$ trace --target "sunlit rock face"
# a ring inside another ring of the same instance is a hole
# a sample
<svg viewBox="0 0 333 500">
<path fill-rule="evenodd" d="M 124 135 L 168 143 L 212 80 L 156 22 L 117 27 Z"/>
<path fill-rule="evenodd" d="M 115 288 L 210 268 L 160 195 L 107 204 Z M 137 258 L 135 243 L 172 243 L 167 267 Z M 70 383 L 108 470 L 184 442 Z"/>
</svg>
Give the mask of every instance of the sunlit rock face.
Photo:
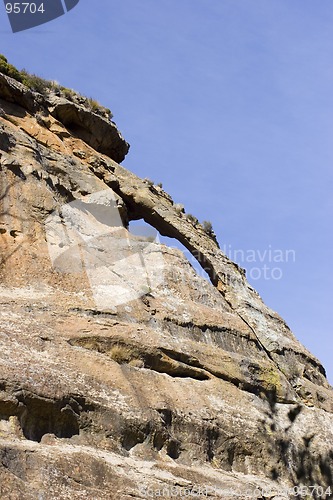
<svg viewBox="0 0 333 500">
<path fill-rule="evenodd" d="M 99 118 L 79 106 L 36 94 L 6 76 L 0 76 L 0 240 L 1 244 L 0 411 L 0 498 L 116 499 L 204 495 L 223 499 L 242 498 L 292 498 L 292 487 L 303 485 L 314 498 L 320 498 L 321 490 L 310 490 L 310 486 L 321 486 L 329 499 L 329 487 L 332 483 L 333 435 L 333 395 L 320 362 L 298 342 L 282 319 L 265 305 L 246 280 L 244 272 L 221 252 L 213 235 L 187 216 L 160 187 L 141 179 L 117 164 L 129 149 L 113 124 L 108 139 L 97 141 Z M 198 260 L 210 277 L 210 283 L 198 275 L 180 250 L 160 244 L 157 233 L 178 239 Z M 127 229 L 129 221 L 141 219 L 151 226 L 139 226 L 135 234 Z"/>
</svg>

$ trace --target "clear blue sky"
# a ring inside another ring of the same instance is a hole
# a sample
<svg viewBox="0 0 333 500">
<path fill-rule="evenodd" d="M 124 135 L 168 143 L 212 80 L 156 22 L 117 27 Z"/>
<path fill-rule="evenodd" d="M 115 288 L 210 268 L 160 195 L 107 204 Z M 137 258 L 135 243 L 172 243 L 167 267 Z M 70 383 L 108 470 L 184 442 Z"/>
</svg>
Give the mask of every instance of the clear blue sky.
<svg viewBox="0 0 333 500">
<path fill-rule="evenodd" d="M 221 245 L 232 258 L 236 251 L 240 263 L 252 277 L 251 282 L 269 305 L 283 316 L 301 342 L 319 357 L 333 383 L 332 292 L 333 140 L 333 4 L 330 0 L 100 0 L 80 0 L 78 6 L 64 16 L 33 30 L 12 34 L 4 9 L 0 10 L 1 50 L 13 64 L 94 97 L 113 111 L 118 126 L 132 146 L 124 165 L 139 175 L 161 183 L 173 198 L 201 220 L 211 220 Z"/>
</svg>

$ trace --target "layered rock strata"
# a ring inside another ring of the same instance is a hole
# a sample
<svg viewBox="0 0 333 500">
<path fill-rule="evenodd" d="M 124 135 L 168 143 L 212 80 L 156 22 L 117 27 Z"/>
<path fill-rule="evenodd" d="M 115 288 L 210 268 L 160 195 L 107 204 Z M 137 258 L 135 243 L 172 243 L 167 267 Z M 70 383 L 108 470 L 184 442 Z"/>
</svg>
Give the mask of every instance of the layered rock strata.
<svg viewBox="0 0 333 500">
<path fill-rule="evenodd" d="M 170 492 L 194 497 L 198 492 L 216 498 L 292 498 L 292 487 L 303 485 L 314 498 L 329 498 L 329 488 L 333 483 L 333 393 L 320 362 L 298 342 L 284 321 L 263 303 L 259 295 L 247 282 L 244 271 L 221 252 L 215 239 L 183 212 L 163 189 L 119 166 L 129 147 L 112 122 L 58 95 L 40 96 L 9 77 L 0 74 L 0 237 L 1 245 L 0 414 L 1 498 L 113 499 L 167 497 Z M 162 245 L 143 230 L 138 236 L 129 231 L 129 221 L 143 220 L 162 235 L 177 239 L 192 253 L 210 277 L 211 283 L 198 275 L 180 250 Z M 319 489 L 309 491 L 313 485 L 324 488 L 326 496 Z"/>
</svg>

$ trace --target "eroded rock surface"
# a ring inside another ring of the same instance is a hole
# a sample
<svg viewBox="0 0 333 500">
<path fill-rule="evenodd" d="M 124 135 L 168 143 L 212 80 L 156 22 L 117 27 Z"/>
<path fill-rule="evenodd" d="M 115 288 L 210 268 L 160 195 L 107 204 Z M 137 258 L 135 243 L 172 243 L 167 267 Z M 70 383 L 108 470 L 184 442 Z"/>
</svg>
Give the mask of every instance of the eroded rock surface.
<svg viewBox="0 0 333 500">
<path fill-rule="evenodd" d="M 221 252 L 214 238 L 185 214 L 161 188 L 139 178 L 115 162 L 121 161 L 129 148 L 112 124 L 74 103 L 67 103 L 56 97 L 47 101 L 6 76 L 0 76 L 0 233 L 1 248 L 0 289 L 1 317 L 0 340 L 0 488 L 1 498 L 34 499 L 113 499 L 167 497 L 173 492 L 194 497 L 198 492 L 216 498 L 292 498 L 289 488 L 299 485 L 320 485 L 326 490 L 333 482 L 333 393 L 320 362 L 298 342 L 282 319 L 265 305 L 247 281 L 243 271 Z M 211 283 L 198 276 L 181 251 L 160 244 L 146 235 L 136 236 L 128 231 L 128 221 L 142 219 L 163 234 L 178 239 L 195 256 L 211 277 Z M 104 130 L 99 140 L 95 130 Z"/>
</svg>

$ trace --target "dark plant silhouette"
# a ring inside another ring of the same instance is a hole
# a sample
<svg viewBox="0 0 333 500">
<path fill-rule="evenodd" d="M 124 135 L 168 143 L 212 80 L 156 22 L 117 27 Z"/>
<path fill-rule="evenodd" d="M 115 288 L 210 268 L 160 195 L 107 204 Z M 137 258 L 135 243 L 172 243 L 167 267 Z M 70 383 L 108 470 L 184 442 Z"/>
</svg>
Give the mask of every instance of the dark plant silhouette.
<svg viewBox="0 0 333 500">
<path fill-rule="evenodd" d="M 308 494 L 302 498 L 326 499 L 333 498 L 333 443 L 332 444 L 332 449 L 325 453 L 320 453 L 313 451 L 312 444 L 316 434 L 305 434 L 302 438 L 302 443 L 296 442 L 294 436 L 293 431 L 297 420 L 305 407 L 301 404 L 296 404 L 291 408 L 287 414 L 289 421 L 285 428 L 281 428 L 278 422 L 278 413 L 276 396 L 272 393 L 268 399 L 268 408 L 266 412 L 266 418 L 261 421 L 259 431 L 262 436 L 264 441 L 268 443 L 268 450 L 271 457 L 271 462 L 276 463 L 269 471 L 272 480 L 279 481 L 279 478 L 289 477 L 290 482 L 294 485 L 295 497 L 297 499 L 297 491 L 302 492 L 301 487 L 303 486 L 303 492 Z M 300 429 L 298 426 L 297 432 L 299 435 Z"/>
</svg>

